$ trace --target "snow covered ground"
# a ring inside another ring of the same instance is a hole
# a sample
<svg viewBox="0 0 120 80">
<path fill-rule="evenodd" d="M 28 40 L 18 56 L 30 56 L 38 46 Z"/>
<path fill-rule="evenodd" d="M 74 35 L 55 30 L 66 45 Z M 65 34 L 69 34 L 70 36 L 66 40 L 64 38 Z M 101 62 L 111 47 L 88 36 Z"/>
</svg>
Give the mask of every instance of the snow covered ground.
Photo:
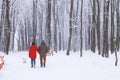
<svg viewBox="0 0 120 80">
<path fill-rule="evenodd" d="M 97 54 L 92 53 L 89 51 L 84 51 L 83 53 L 83 57 L 81 58 L 79 57 L 79 53 L 72 53 L 69 57 L 68 55 L 67 57 L 65 52 L 60 52 L 51 56 L 47 56 L 47 61 L 46 68 L 40 68 L 39 59 L 39 55 L 37 55 L 37 61 L 36 59 L 37 65 L 36 63 L 36 68 L 31 68 L 30 65 L 30 60 L 28 57 L 28 52 L 23 52 L 13 53 L 9 55 L 5 55 L 5 63 L 4 67 L 0 71 L 0 80 L 120 80 L 120 62 L 118 62 L 118 66 L 116 68 L 114 65 L 115 61 L 115 57 L 114 55 L 110 56 L 110 58 L 109 59 L 103 58 L 102 57 L 97 55 Z M 0 51 L 0 55 L 4 55 L 1 53 Z M 119 54 L 119 60 L 120 58 L 120 52 Z M 24 63 L 24 60 L 26 60 L 26 63 Z"/>
</svg>

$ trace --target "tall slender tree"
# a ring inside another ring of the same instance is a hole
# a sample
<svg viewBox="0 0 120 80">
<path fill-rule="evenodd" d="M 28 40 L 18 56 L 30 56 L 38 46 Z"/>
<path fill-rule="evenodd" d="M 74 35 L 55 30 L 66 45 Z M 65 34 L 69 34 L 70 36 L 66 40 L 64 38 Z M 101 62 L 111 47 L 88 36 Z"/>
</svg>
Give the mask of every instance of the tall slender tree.
<svg viewBox="0 0 120 80">
<path fill-rule="evenodd" d="M 68 44 L 67 55 L 70 55 L 71 44 L 72 32 L 72 23 L 73 17 L 72 19 L 73 9 L 73 0 L 71 0 L 70 15 L 69 16 L 70 20 L 69 21 L 69 35 Z"/>
<path fill-rule="evenodd" d="M 97 42 L 98 52 L 99 56 L 101 53 L 101 49 L 100 45 L 101 47 L 100 42 L 100 38 L 101 40 L 100 35 L 100 18 L 101 20 L 100 15 L 100 11 L 101 13 L 100 8 L 100 4 L 99 0 L 95 0 L 97 1 L 97 21 L 96 25 L 97 37 Z"/>
<path fill-rule="evenodd" d="M 82 17 L 83 11 L 83 0 L 81 0 L 81 17 L 80 15 L 81 19 L 81 23 L 80 36 L 80 57 L 82 57 L 82 47 L 83 43 L 82 45 L 83 41 L 82 33 L 82 29 L 83 25 L 82 27 L 83 23 L 82 25 L 83 21 L 82 23 L 83 19 Z"/>
<path fill-rule="evenodd" d="M 6 49 L 5 50 L 6 54 L 9 54 L 10 41 L 11 28 L 10 16 L 9 12 L 10 14 L 10 1 L 8 0 L 6 0 L 6 17 L 5 15 L 6 23 L 6 48 L 5 46 Z"/>
<path fill-rule="evenodd" d="M 91 43 L 90 39 L 91 37 L 91 31 L 90 33 L 91 29 L 91 22 L 92 24 L 91 16 L 92 15 L 88 14 L 88 34 L 87 32 L 88 38 L 88 49 L 90 49 Z M 89 2 L 88 6 L 89 8 L 88 9 L 88 13 L 92 13 L 91 12 L 90 9 L 91 11 L 90 7 L 91 7 Z"/>
<path fill-rule="evenodd" d="M 47 38 L 46 38 L 49 48 L 51 45 L 51 2 L 52 4 L 51 0 L 48 0 L 47 3 L 48 4 L 47 7 L 47 20 L 46 18 L 47 22 L 46 20 L 47 24 L 46 23 L 47 30 Z"/>
<path fill-rule="evenodd" d="M 108 29 L 109 15 L 109 6 L 110 0 L 104 0 L 104 17 L 103 30 L 103 49 L 102 56 L 105 57 L 109 57 L 109 52 L 108 39 Z"/>
<path fill-rule="evenodd" d="M 117 25 L 117 30 L 116 41 L 116 45 L 117 51 L 119 51 L 120 45 L 120 0 L 117 0 L 116 5 L 116 13 Z"/>
<path fill-rule="evenodd" d="M 33 40 L 35 43 L 36 39 L 37 29 L 37 0 L 33 0 L 33 24 L 32 22 L 33 26 Z"/>
<path fill-rule="evenodd" d="M 115 28 L 114 23 L 114 2 L 115 1 L 111 0 L 111 44 L 110 49 L 112 54 L 114 51 L 114 26 Z"/>
<path fill-rule="evenodd" d="M 6 4 L 5 6 L 6 1 L 4 0 L 2 0 L 2 5 L 1 6 L 2 10 L 1 8 L 1 14 L 0 27 L 0 41 L 1 45 L 0 46 L 0 50 L 5 52 L 5 30 L 4 32 L 5 28 L 4 30 L 5 26 L 4 27 L 5 23 L 5 17 L 6 13 L 5 15 L 6 11 Z"/>
<path fill-rule="evenodd" d="M 91 4 L 93 4 L 92 7 L 92 21 L 91 34 L 91 51 L 95 53 L 96 43 L 95 31 L 96 23 L 96 18 L 95 20 L 96 16 L 96 0 L 91 1 Z"/>
</svg>

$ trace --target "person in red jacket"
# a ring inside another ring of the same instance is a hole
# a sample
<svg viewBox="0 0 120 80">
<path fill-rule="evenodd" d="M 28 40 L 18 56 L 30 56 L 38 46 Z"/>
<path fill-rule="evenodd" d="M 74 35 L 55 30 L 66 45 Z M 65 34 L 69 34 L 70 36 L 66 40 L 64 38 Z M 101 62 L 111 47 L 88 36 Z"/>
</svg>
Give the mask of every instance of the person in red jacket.
<svg viewBox="0 0 120 80">
<path fill-rule="evenodd" d="M 36 63 L 36 59 L 37 51 L 37 47 L 33 41 L 32 44 L 29 49 L 29 57 L 31 60 L 31 67 L 35 67 Z"/>
</svg>

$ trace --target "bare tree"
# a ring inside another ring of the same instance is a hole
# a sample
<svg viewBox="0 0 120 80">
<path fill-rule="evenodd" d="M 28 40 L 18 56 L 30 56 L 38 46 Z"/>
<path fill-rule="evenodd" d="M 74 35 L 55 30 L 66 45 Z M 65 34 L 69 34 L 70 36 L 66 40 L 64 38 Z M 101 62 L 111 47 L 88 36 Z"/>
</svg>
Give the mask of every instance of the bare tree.
<svg viewBox="0 0 120 80">
<path fill-rule="evenodd" d="M 2 0 L 2 8 L 1 6 L 2 10 L 1 8 L 1 14 L 0 27 L 0 43 L 1 43 L 0 47 L 1 45 L 0 50 L 5 52 L 5 30 L 4 32 L 5 28 L 4 30 L 5 26 L 4 27 L 5 23 L 5 17 L 6 13 L 5 15 L 6 11 L 5 8 L 6 10 L 6 4 L 5 6 L 6 1 L 4 0 Z"/>
<path fill-rule="evenodd" d="M 115 28 L 114 23 L 114 2 L 115 1 L 111 0 L 111 47 L 110 45 L 111 52 L 112 54 L 115 50 L 114 49 L 114 26 Z"/>
<path fill-rule="evenodd" d="M 90 42 L 91 34 L 91 25 L 92 21 L 91 16 L 92 15 L 88 14 L 88 34 L 87 32 L 88 38 L 88 43 L 87 41 L 88 45 L 88 49 L 92 48 L 91 47 L 91 40 Z M 91 8 L 90 2 L 88 5 L 89 9 L 88 7 L 88 12 L 91 13 L 91 12 L 90 9 L 91 11 L 90 6 Z"/>
<path fill-rule="evenodd" d="M 103 51 L 102 56 L 105 57 L 103 56 L 108 57 L 109 57 L 109 53 L 108 49 L 109 51 L 108 47 L 109 49 L 108 44 L 108 27 L 109 13 L 109 6 L 110 0 L 104 0 L 104 17 L 103 30 L 104 31 L 103 34 L 104 34 L 103 37 Z"/>
<path fill-rule="evenodd" d="M 116 39 L 114 36 L 114 44 L 115 56 L 116 60 L 115 61 L 115 66 L 117 66 L 118 62 L 118 58 L 117 51 L 119 51 L 119 45 L 120 47 L 119 42 L 120 44 L 119 40 L 120 41 L 119 37 L 120 39 L 120 32 L 119 34 L 120 28 L 120 23 L 119 25 L 120 21 L 120 14 L 119 13 L 120 9 L 119 8 L 120 0 L 115 0 L 117 1 L 113 3 L 116 3 L 114 4 L 115 8 L 114 8 L 116 11 L 116 17 L 117 23 L 116 21 L 117 26 L 116 24 L 117 29 L 116 27 L 117 30 L 116 35 Z"/>
<path fill-rule="evenodd" d="M 37 0 L 33 0 L 33 39 L 34 43 L 36 40 L 37 28 Z"/>
<path fill-rule="evenodd" d="M 47 3 L 48 4 L 47 7 L 47 17 L 46 21 L 47 19 L 46 23 L 47 21 L 46 25 L 47 29 L 46 27 L 47 31 L 47 38 L 46 38 L 49 48 L 51 45 L 51 0 L 48 0 Z"/>
<path fill-rule="evenodd" d="M 91 0 L 92 8 L 92 21 L 91 34 L 91 51 L 95 53 L 96 43 L 95 28 L 96 26 L 96 18 L 95 20 L 96 16 L 96 1 L 94 0 L 92 2 Z"/>
<path fill-rule="evenodd" d="M 9 15 L 10 9 L 10 1 L 8 0 L 6 0 L 6 17 L 5 15 L 6 23 L 6 32 L 5 30 L 6 36 L 6 43 L 5 47 L 6 45 L 5 50 L 6 54 L 9 54 L 10 41 L 11 28 L 10 17 L 10 13 Z"/>
<path fill-rule="evenodd" d="M 120 45 L 120 9 L 119 5 L 120 7 L 119 3 L 120 5 L 120 0 L 117 0 L 116 5 L 116 13 L 117 25 L 117 32 L 116 41 L 116 45 L 117 51 L 119 51 Z"/>
<path fill-rule="evenodd" d="M 100 9 L 100 5 L 99 0 L 95 0 L 97 1 L 97 22 L 96 26 L 97 36 L 97 40 L 98 52 L 99 56 L 101 53 L 101 49 L 100 45 L 101 47 L 100 42 L 100 38 L 101 40 L 100 35 L 100 18 L 101 20 L 100 15 L 100 11 L 101 13 Z"/>
<path fill-rule="evenodd" d="M 114 36 L 114 44 L 115 56 L 116 60 L 115 61 L 115 65 L 116 67 L 118 63 L 118 59 L 117 52 L 116 41 L 115 37 Z"/>
<path fill-rule="evenodd" d="M 56 4 L 56 0 L 53 0 L 53 13 L 54 25 L 54 49 L 56 53 L 57 51 L 57 20 L 58 12 Z"/>
<path fill-rule="evenodd" d="M 82 20 L 83 21 L 82 17 L 83 11 L 83 0 L 81 0 L 81 23 L 80 36 L 80 57 L 82 57 L 82 45 L 83 41 L 82 34 L 82 22 L 83 24 Z"/>
<path fill-rule="evenodd" d="M 70 15 L 69 16 L 70 20 L 69 21 L 70 28 L 69 26 L 69 37 L 68 41 L 69 39 L 68 44 L 67 55 L 70 55 L 71 41 L 72 35 L 72 21 L 73 17 L 72 19 L 73 7 L 73 0 L 71 0 Z"/>
</svg>

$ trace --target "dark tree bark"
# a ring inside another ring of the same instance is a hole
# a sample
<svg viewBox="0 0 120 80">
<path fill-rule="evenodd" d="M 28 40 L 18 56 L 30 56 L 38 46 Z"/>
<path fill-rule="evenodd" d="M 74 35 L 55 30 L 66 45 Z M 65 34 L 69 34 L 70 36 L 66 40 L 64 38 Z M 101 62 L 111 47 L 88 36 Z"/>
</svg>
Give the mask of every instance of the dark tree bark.
<svg viewBox="0 0 120 80">
<path fill-rule="evenodd" d="M 111 0 L 111 43 L 110 47 L 111 53 L 114 53 L 115 49 L 114 51 L 114 26 L 115 28 L 114 23 L 114 2 L 115 1 Z"/>
<path fill-rule="evenodd" d="M 116 43 L 114 44 L 115 46 L 114 45 L 115 51 L 115 55 L 116 61 L 115 62 L 115 66 L 117 66 L 118 62 L 117 50 Z"/>
<path fill-rule="evenodd" d="M 47 20 L 46 18 L 47 22 L 47 39 L 46 37 L 49 48 L 51 45 L 51 0 L 48 0 L 47 4 L 48 2 L 48 4 L 47 8 L 48 6 L 47 11 Z"/>
<path fill-rule="evenodd" d="M 70 20 L 69 21 L 69 27 L 70 25 L 69 30 L 69 35 L 68 44 L 67 55 L 70 55 L 71 44 L 72 32 L 72 21 L 73 17 L 72 19 L 73 7 L 73 0 L 71 0 L 70 15 L 69 16 Z"/>
<path fill-rule="evenodd" d="M 5 52 L 5 30 L 4 32 L 5 28 L 4 30 L 5 26 L 4 27 L 5 24 L 5 17 L 6 13 L 5 15 L 6 11 L 6 8 L 5 10 L 6 6 L 5 4 L 6 2 L 7 1 L 3 0 L 2 3 L 1 15 L 0 26 L 0 42 L 1 46 L 0 44 L 0 50 L 4 52 Z"/>
<path fill-rule="evenodd" d="M 100 5 L 99 0 L 97 0 L 97 23 L 96 27 L 97 33 L 97 40 L 98 52 L 99 56 L 101 54 L 100 41 Z"/>
<path fill-rule="evenodd" d="M 116 56 L 115 66 L 117 66 L 118 62 L 117 50 L 116 48 L 115 50 L 115 58 Z"/>
<path fill-rule="evenodd" d="M 109 57 L 109 53 L 108 44 L 108 27 L 109 13 L 109 4 L 110 0 L 104 0 L 104 17 L 103 30 L 104 31 L 103 36 L 103 51 L 102 56 L 105 57 Z"/>
<path fill-rule="evenodd" d="M 6 49 L 5 50 L 6 54 L 9 54 L 10 41 L 10 37 L 11 29 L 10 16 L 9 14 L 10 10 L 10 1 L 8 0 L 6 0 Z"/>
<path fill-rule="evenodd" d="M 37 0 L 33 0 L 33 42 L 36 42 L 36 38 L 37 30 Z"/>
<path fill-rule="evenodd" d="M 116 7 L 116 13 L 117 25 L 117 31 L 116 44 L 117 51 L 119 51 L 120 45 L 120 10 L 119 5 L 120 7 L 119 3 L 120 5 L 120 0 L 117 0 Z"/>
<path fill-rule="evenodd" d="M 82 27 L 83 23 L 82 25 L 83 21 L 82 23 L 83 18 L 82 20 L 83 8 L 83 0 L 81 0 L 81 23 L 80 36 L 80 57 L 82 57 L 82 44 L 83 46 L 82 42 L 83 44 L 82 32 Z"/>
<path fill-rule="evenodd" d="M 113 44 L 114 48 L 115 54 L 116 61 L 115 59 L 115 66 L 117 66 L 118 62 L 117 50 L 116 43 L 116 38 L 114 38 L 113 42 L 114 46 Z"/>
<path fill-rule="evenodd" d="M 96 2 L 97 1 L 93 0 L 92 11 L 92 15 L 93 13 L 92 18 L 92 23 L 91 36 L 91 51 L 95 53 L 96 43 L 95 31 L 96 23 L 96 18 L 95 20 L 96 16 Z"/>
<path fill-rule="evenodd" d="M 59 51 L 61 51 L 61 40 L 62 40 L 61 36 L 61 32 L 59 32 Z"/>
</svg>

